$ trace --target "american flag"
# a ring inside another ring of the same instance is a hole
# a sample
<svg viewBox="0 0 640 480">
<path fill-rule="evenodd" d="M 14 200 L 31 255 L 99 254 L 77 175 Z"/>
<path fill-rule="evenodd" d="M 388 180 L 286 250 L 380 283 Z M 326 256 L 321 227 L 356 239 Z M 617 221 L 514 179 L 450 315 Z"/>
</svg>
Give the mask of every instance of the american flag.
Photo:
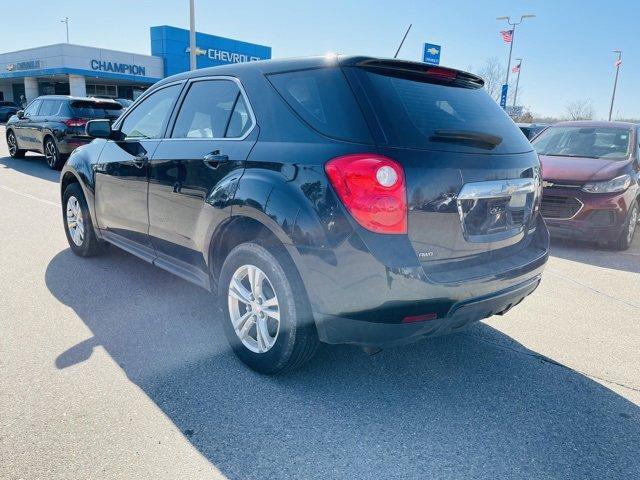
<svg viewBox="0 0 640 480">
<path fill-rule="evenodd" d="M 519 73 L 521 67 L 521 63 L 519 63 L 519 64 L 513 67 L 512 70 L 513 73 Z"/>
<path fill-rule="evenodd" d="M 616 61 L 614 65 L 615 67 L 619 67 L 622 63 L 622 60 L 620 59 Z"/>
<path fill-rule="evenodd" d="M 500 32 L 505 43 L 510 43 L 512 42 L 513 34 L 513 30 L 506 30 Z"/>
</svg>

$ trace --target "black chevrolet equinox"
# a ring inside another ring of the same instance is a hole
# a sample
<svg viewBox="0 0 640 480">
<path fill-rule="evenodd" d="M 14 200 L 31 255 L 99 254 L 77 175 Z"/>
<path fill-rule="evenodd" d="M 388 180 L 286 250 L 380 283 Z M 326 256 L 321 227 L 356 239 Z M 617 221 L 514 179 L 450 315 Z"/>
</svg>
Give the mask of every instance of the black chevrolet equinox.
<svg viewBox="0 0 640 480">
<path fill-rule="evenodd" d="M 484 91 L 482 79 L 466 72 L 412 62 L 364 57 L 330 57 L 272 60 L 202 69 L 166 78 L 147 91 L 112 125 L 106 120 L 89 121 L 86 132 L 97 139 L 73 152 L 61 175 L 62 211 L 65 231 L 72 251 L 81 256 L 97 255 L 108 242 L 217 294 L 228 341 L 239 358 L 258 372 L 274 373 L 300 365 L 312 356 L 319 342 L 355 344 L 374 349 L 461 330 L 471 322 L 508 311 L 537 288 L 548 253 L 548 231 L 539 213 L 541 182 L 539 159 L 519 129 Z"/>
</svg>

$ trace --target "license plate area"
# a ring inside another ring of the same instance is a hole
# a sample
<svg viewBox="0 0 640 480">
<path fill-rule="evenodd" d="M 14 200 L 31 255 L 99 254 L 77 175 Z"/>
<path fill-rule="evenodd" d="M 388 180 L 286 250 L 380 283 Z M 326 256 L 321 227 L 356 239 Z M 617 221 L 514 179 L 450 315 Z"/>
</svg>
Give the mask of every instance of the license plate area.
<svg viewBox="0 0 640 480">
<path fill-rule="evenodd" d="M 457 196 L 457 205 L 465 241 L 474 242 L 490 242 L 502 240 L 516 235 L 522 232 L 530 220 L 535 202 L 536 189 L 534 179 L 530 178 L 468 183 L 464 185 Z"/>
</svg>

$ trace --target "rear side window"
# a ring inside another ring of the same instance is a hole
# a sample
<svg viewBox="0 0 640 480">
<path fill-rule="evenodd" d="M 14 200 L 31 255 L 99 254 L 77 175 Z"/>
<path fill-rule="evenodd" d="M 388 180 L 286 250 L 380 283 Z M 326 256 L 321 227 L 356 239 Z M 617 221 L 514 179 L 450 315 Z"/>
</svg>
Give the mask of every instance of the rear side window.
<svg viewBox="0 0 640 480">
<path fill-rule="evenodd" d="M 371 143 L 371 138 L 360 109 L 342 71 L 338 68 L 320 68 L 286 73 L 272 74 L 267 77 L 278 92 L 295 112 L 308 124 L 314 129 L 322 134 L 336 139 L 366 143 Z"/>
<path fill-rule="evenodd" d="M 241 137 L 250 127 L 251 120 L 247 112 L 246 105 L 237 84 L 230 80 L 207 80 L 194 82 L 191 86 L 180 109 L 172 135 L 173 138 L 228 138 Z"/>
<path fill-rule="evenodd" d="M 510 153 L 531 151 L 532 147 L 515 124 L 489 95 L 481 88 L 432 82 L 415 74 L 410 76 L 390 70 L 353 68 L 368 97 L 385 136 L 387 144 L 394 147 L 465 152 Z"/>
<path fill-rule="evenodd" d="M 62 100 L 44 100 L 42 105 L 40 109 L 39 116 L 48 116 L 50 117 L 59 115 L 61 104 L 62 106 Z"/>
</svg>

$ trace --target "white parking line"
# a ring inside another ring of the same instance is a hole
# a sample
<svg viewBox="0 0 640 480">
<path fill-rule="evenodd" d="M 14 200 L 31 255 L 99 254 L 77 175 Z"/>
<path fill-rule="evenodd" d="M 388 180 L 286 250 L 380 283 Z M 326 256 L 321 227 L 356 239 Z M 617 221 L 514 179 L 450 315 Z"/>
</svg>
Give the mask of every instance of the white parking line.
<svg viewBox="0 0 640 480">
<path fill-rule="evenodd" d="M 12 189 L 3 185 L 0 185 L 0 189 L 2 189 L 18 195 L 38 201 L 45 204 L 51 205 L 55 207 L 59 207 L 61 205 L 58 203 L 52 202 L 48 200 L 42 199 L 32 195 Z"/>
</svg>

